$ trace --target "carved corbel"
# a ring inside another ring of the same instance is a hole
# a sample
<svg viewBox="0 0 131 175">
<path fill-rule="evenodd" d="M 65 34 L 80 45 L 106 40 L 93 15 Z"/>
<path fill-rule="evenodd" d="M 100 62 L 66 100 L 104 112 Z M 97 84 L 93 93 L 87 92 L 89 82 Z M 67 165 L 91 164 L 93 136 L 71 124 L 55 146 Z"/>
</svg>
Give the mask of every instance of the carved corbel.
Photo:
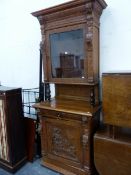
<svg viewBox="0 0 131 175">
<path fill-rule="evenodd" d="M 93 39 L 93 21 L 91 17 L 89 22 L 88 20 L 87 23 L 87 29 L 86 38 L 86 42 L 88 46 L 87 49 L 90 50 L 91 50 Z"/>
<path fill-rule="evenodd" d="M 43 16 L 38 16 L 37 18 L 40 24 L 42 25 L 43 21 Z"/>
<path fill-rule="evenodd" d="M 87 33 L 86 36 L 86 42 L 89 47 L 88 46 L 88 50 L 91 50 L 92 42 L 93 38 L 93 34 L 91 33 Z"/>
<path fill-rule="evenodd" d="M 92 13 L 93 7 L 93 6 L 92 2 L 88 2 L 85 6 L 86 10 L 86 13 Z"/>
</svg>

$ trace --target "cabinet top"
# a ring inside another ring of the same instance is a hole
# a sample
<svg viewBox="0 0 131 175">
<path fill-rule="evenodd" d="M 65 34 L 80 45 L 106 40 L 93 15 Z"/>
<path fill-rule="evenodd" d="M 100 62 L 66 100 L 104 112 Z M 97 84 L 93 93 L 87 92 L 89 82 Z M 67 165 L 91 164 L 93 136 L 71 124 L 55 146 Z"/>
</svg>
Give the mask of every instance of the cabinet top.
<svg viewBox="0 0 131 175">
<path fill-rule="evenodd" d="M 63 99 L 59 98 L 54 98 L 50 101 L 47 101 L 35 104 L 34 107 L 37 109 L 44 109 L 57 111 L 61 112 L 65 112 L 74 114 L 78 114 L 80 115 L 92 117 L 101 107 L 100 105 L 96 105 L 94 108 L 88 101 L 80 100 L 67 99 L 61 98 Z"/>
<path fill-rule="evenodd" d="M 103 0 L 72 0 L 74 1 L 70 1 L 66 3 L 63 3 L 59 5 L 48 8 L 34 12 L 32 14 L 33 16 L 38 17 L 42 15 L 46 15 L 51 14 L 56 12 L 61 11 L 75 7 L 76 8 L 77 6 L 86 5 L 87 5 L 87 9 L 88 7 L 87 3 L 88 4 L 90 4 L 90 9 L 93 8 L 95 3 L 98 2 L 102 9 L 105 9 L 107 5 L 105 1 Z"/>
<path fill-rule="evenodd" d="M 19 89 L 21 88 L 8 87 L 4 86 L 0 86 L 0 92 L 5 92 L 13 90 Z"/>
<path fill-rule="evenodd" d="M 116 76 L 127 75 L 131 75 L 131 71 L 126 71 L 122 72 L 124 71 L 120 71 L 118 72 L 110 72 L 102 73 L 102 76 Z"/>
</svg>

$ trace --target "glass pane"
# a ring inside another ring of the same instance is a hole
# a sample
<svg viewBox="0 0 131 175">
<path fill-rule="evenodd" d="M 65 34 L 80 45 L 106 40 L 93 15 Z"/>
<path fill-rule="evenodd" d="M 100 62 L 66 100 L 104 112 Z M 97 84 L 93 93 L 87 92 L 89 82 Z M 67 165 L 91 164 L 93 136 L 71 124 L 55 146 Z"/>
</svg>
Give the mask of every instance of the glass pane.
<svg viewBox="0 0 131 175">
<path fill-rule="evenodd" d="M 79 30 L 75 30 L 64 32 L 52 34 L 50 36 L 51 54 L 52 77 L 55 78 L 74 78 L 72 77 L 80 78 L 84 78 L 84 47 L 83 30 L 81 29 L 77 29 Z"/>
</svg>

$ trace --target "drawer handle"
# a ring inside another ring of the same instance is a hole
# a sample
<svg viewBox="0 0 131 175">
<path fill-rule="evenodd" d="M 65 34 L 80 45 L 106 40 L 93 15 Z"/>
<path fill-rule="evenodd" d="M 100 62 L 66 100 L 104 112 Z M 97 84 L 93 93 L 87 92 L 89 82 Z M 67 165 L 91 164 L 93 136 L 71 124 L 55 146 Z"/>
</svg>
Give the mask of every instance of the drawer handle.
<svg viewBox="0 0 131 175">
<path fill-rule="evenodd" d="M 57 116 L 57 120 L 60 120 L 61 118 L 60 112 Z"/>
</svg>

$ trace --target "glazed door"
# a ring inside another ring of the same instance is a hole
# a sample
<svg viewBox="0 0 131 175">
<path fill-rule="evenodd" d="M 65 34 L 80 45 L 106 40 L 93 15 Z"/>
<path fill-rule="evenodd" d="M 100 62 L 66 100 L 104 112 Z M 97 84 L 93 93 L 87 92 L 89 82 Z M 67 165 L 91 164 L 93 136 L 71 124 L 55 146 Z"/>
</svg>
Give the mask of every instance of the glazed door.
<svg viewBox="0 0 131 175">
<path fill-rule="evenodd" d="M 5 108 L 5 104 L 3 99 L 0 99 L 0 159 L 4 160 L 9 162 L 9 147 L 7 137 L 7 130 L 6 119 Z"/>
<path fill-rule="evenodd" d="M 43 128 L 42 133 L 43 141 L 44 139 L 48 140 L 43 144 L 43 148 L 45 153 L 48 158 L 53 159 L 56 161 L 57 160 L 64 163 L 77 166 L 80 167 L 82 166 L 83 155 L 82 146 L 82 139 L 81 141 L 82 133 L 82 129 L 80 121 L 75 121 L 60 119 L 58 119 L 44 118 L 42 121 Z"/>
</svg>

